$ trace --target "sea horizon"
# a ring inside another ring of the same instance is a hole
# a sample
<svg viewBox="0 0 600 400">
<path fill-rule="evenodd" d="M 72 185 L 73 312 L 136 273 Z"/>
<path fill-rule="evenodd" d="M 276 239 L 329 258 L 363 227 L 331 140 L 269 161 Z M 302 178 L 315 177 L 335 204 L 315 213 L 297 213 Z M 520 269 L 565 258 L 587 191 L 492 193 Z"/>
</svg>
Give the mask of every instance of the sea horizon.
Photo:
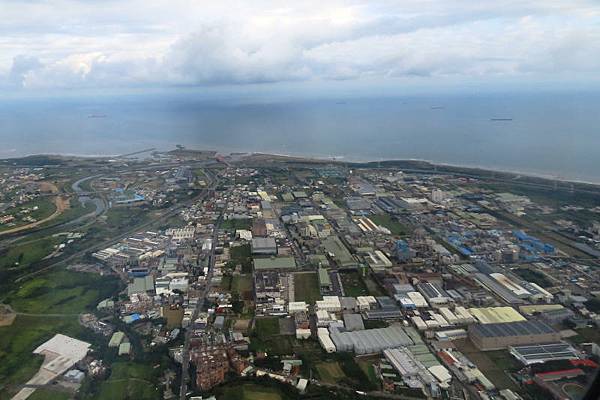
<svg viewBox="0 0 600 400">
<path fill-rule="evenodd" d="M 441 165 L 475 168 L 533 176 L 555 180 L 600 184 L 600 135 L 596 130 L 600 123 L 600 94 L 478 94 L 401 96 L 391 98 L 291 99 L 276 102 L 215 100 L 175 94 L 167 96 L 86 97 L 47 101 L 22 99 L 2 101 L 0 111 L 0 158 L 13 158 L 36 154 L 107 157 L 125 154 L 148 148 L 164 151 L 182 145 L 188 148 L 232 152 L 277 154 L 330 160 L 356 162 L 398 160 L 419 160 Z"/>
</svg>

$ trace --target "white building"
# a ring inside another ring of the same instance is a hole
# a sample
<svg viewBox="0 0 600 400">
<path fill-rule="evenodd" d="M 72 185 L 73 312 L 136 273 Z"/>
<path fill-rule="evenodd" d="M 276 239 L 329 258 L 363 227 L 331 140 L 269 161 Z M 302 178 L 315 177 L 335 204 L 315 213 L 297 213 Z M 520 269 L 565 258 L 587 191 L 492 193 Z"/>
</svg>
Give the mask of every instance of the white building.
<svg viewBox="0 0 600 400">
<path fill-rule="evenodd" d="M 175 278 L 171 280 L 169 284 L 169 288 L 171 291 L 176 290 L 178 290 L 182 292 L 187 292 L 189 287 L 189 282 L 187 278 L 179 277 L 180 278 Z"/>
<path fill-rule="evenodd" d="M 407 295 L 412 302 L 414 303 L 417 308 L 423 308 L 428 307 L 428 304 L 426 300 L 421 293 L 414 291 L 412 292 L 408 292 Z"/>
<path fill-rule="evenodd" d="M 323 296 L 323 300 L 316 301 L 316 306 L 317 310 L 323 310 L 331 312 L 341 312 L 341 304 L 338 296 Z"/>
<path fill-rule="evenodd" d="M 288 305 L 288 312 L 289 314 L 293 314 L 299 312 L 307 312 L 308 310 L 308 305 L 307 303 L 303 301 L 299 302 L 289 302 Z"/>
<path fill-rule="evenodd" d="M 332 353 L 336 351 L 336 348 L 333 342 L 330 337 L 329 332 L 327 328 L 318 328 L 318 338 L 319 342 L 324 350 L 328 353 Z"/>
<path fill-rule="evenodd" d="M 374 296 L 359 296 L 356 298 L 358 310 L 362 311 L 369 310 L 375 307 L 377 303 L 377 302 Z"/>
<path fill-rule="evenodd" d="M 296 339 L 307 339 L 311 337 L 311 330 L 309 329 L 305 329 L 299 328 L 295 330 L 296 335 Z"/>
</svg>

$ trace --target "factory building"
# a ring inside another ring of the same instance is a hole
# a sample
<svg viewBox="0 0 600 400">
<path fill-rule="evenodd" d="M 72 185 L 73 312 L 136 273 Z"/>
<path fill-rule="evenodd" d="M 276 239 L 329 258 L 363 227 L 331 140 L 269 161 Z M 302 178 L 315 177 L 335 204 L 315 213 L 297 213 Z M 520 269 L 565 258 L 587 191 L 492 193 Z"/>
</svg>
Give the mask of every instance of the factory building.
<svg viewBox="0 0 600 400">
<path fill-rule="evenodd" d="M 403 310 L 414 310 L 417 308 L 415 303 L 407 297 L 402 295 L 396 295 L 394 296 L 396 300 L 400 305 Z"/>
<path fill-rule="evenodd" d="M 400 348 L 398 349 L 386 349 L 383 353 L 387 360 L 402 377 L 402 379 L 408 387 L 415 389 L 419 389 L 432 384 L 435 380 L 429 371 L 405 348 Z"/>
<path fill-rule="evenodd" d="M 336 351 L 336 347 L 330 336 L 329 332 L 327 328 L 318 328 L 317 334 L 319 342 L 324 350 L 328 353 L 332 353 Z"/>
<path fill-rule="evenodd" d="M 417 285 L 417 289 L 425 298 L 432 306 L 441 304 L 445 304 L 449 302 L 449 297 L 439 284 L 435 283 L 425 282 L 427 283 L 421 283 Z"/>
<path fill-rule="evenodd" d="M 428 304 L 426 300 L 421 293 L 417 292 L 408 292 L 407 295 L 411 301 L 415 304 L 416 308 L 423 308 L 428 307 Z"/>
<path fill-rule="evenodd" d="M 252 253 L 258 255 L 277 255 L 277 245 L 275 239 L 270 237 L 262 238 L 264 237 L 256 237 L 252 239 Z"/>
<path fill-rule="evenodd" d="M 555 360 L 566 360 L 579 359 L 579 354 L 572 346 L 565 342 L 535 345 L 519 346 L 513 346 L 509 347 L 509 352 L 524 365 L 528 365 Z"/>
<path fill-rule="evenodd" d="M 307 312 L 308 310 L 308 305 L 306 302 L 302 301 L 299 301 L 295 302 L 289 302 L 288 305 L 288 313 L 290 314 L 294 314 L 300 312 Z"/>
<path fill-rule="evenodd" d="M 454 325 L 459 324 L 459 317 L 458 317 L 451 311 L 446 307 L 443 307 L 438 310 L 439 312 L 450 325 Z"/>
<path fill-rule="evenodd" d="M 346 329 L 348 332 L 363 330 L 365 329 L 364 325 L 363 320 L 360 314 L 351 314 L 347 313 L 343 315 L 344 324 Z"/>
<path fill-rule="evenodd" d="M 507 306 L 505 307 L 472 308 L 469 309 L 470 314 L 476 318 L 479 323 L 484 324 L 506 323 L 513 322 L 525 321 L 527 319 L 525 318 L 513 308 Z"/>
<path fill-rule="evenodd" d="M 468 331 L 469 337 L 476 347 L 483 351 L 505 349 L 511 346 L 517 346 L 539 344 L 554 343 L 560 341 L 560 334 L 548 325 L 540 321 L 525 321 L 504 323 L 480 324 L 470 325 Z"/>
<path fill-rule="evenodd" d="M 318 278 L 321 292 L 330 292 L 332 289 L 332 283 L 328 272 L 325 268 L 319 267 L 318 270 Z"/>
<path fill-rule="evenodd" d="M 379 250 L 372 252 L 368 252 L 365 257 L 365 260 L 369 266 L 373 271 L 380 271 L 390 268 L 394 265 L 392 263 L 384 253 Z"/>
<path fill-rule="evenodd" d="M 386 349 L 414 344 L 401 326 L 396 325 L 385 328 L 376 329 L 362 330 L 351 332 L 342 332 L 336 327 L 329 327 L 331 339 L 335 345 L 338 352 L 354 352 L 357 354 L 369 354 L 378 353 Z"/>
<path fill-rule="evenodd" d="M 377 301 L 374 296 L 359 296 L 356 298 L 357 306 L 358 310 L 363 311 L 369 310 L 376 307 Z"/>
<path fill-rule="evenodd" d="M 324 310 L 330 312 L 341 312 L 341 304 L 338 296 L 323 296 L 323 300 L 319 300 L 315 302 L 317 310 Z"/>
<path fill-rule="evenodd" d="M 474 323 L 475 319 L 467 309 L 461 306 L 457 306 L 456 308 L 455 306 L 454 312 L 458 319 L 458 323 L 461 324 L 467 324 Z"/>
</svg>

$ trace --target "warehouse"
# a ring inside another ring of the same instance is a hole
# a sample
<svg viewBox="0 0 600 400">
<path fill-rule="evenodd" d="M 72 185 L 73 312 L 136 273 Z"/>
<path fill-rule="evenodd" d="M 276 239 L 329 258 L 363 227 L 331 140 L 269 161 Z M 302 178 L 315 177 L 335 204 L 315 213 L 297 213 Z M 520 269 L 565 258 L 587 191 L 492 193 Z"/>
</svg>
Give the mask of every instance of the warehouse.
<svg viewBox="0 0 600 400">
<path fill-rule="evenodd" d="M 447 308 L 443 307 L 439 309 L 439 312 L 450 325 L 455 325 L 459 323 L 459 318 L 451 311 Z"/>
<path fill-rule="evenodd" d="M 329 332 L 326 328 L 318 328 L 318 338 L 319 342 L 324 350 L 328 353 L 332 353 L 336 351 L 336 347 L 333 341 L 331 340 Z"/>
<path fill-rule="evenodd" d="M 318 310 L 324 310 L 330 312 L 341 312 L 341 304 L 338 296 L 323 296 L 323 300 L 319 300 L 315 302 L 316 308 Z"/>
<path fill-rule="evenodd" d="M 470 314 L 474 316 L 478 321 L 483 324 L 505 323 L 523 321 L 527 320 L 512 307 L 489 307 L 487 308 L 473 308 L 469 309 Z"/>
<path fill-rule="evenodd" d="M 495 294 L 509 304 L 516 305 L 524 304 L 524 300 L 516 296 L 510 291 L 502 285 L 495 280 L 491 279 L 488 275 L 481 273 L 474 273 L 473 279 L 479 283 L 483 287 Z"/>
<path fill-rule="evenodd" d="M 449 297 L 439 284 L 435 283 L 426 282 L 426 283 L 417 284 L 417 288 L 420 293 L 422 293 L 426 300 L 431 304 L 444 304 L 449 301 Z"/>
<path fill-rule="evenodd" d="M 578 353 L 572 346 L 565 342 L 558 342 L 560 343 L 543 344 L 539 345 L 517 346 L 513 346 L 509 347 L 509 350 L 512 355 L 524 365 L 528 365 L 556 360 L 565 360 L 578 359 L 579 357 Z"/>
<path fill-rule="evenodd" d="M 318 278 L 321 292 L 330 292 L 332 289 L 332 284 L 328 271 L 324 268 L 319 267 L 318 270 Z"/>
<path fill-rule="evenodd" d="M 467 333 L 466 330 L 462 329 L 453 329 L 455 330 L 450 330 L 440 331 L 436 332 L 435 335 L 436 339 L 440 341 L 450 341 L 455 340 L 462 339 L 467 337 Z"/>
<path fill-rule="evenodd" d="M 396 309 L 397 310 L 368 310 L 363 313 L 365 319 L 370 320 L 385 320 L 400 319 L 403 315 L 400 310 Z"/>
<path fill-rule="evenodd" d="M 377 301 L 374 296 L 359 296 L 356 298 L 358 310 L 362 311 L 367 310 L 368 310 L 375 307 L 377 303 Z"/>
<path fill-rule="evenodd" d="M 330 256 L 339 267 L 356 267 L 357 264 L 352 255 L 347 248 L 337 236 L 330 236 L 322 242 L 322 246 L 324 251 Z"/>
<path fill-rule="evenodd" d="M 493 278 L 500 284 L 516 296 L 521 298 L 525 298 L 531 295 L 531 293 L 521 286 L 507 277 L 503 274 L 499 273 L 491 273 L 489 276 Z"/>
<path fill-rule="evenodd" d="M 485 324 L 478 324 L 469 326 L 468 333 L 471 340 L 476 347 L 484 351 L 505 349 L 511 346 L 516 346 L 552 343 L 560 341 L 560 334 L 548 325 L 540 321 L 524 321 L 503 323 Z"/>
<path fill-rule="evenodd" d="M 431 385 L 435 380 L 431 373 L 421 364 L 409 350 L 405 348 L 401 348 L 397 349 L 388 349 L 384 350 L 384 356 L 401 376 L 406 385 L 411 388 L 422 388 Z"/>
<path fill-rule="evenodd" d="M 306 302 L 302 301 L 298 301 L 296 302 L 289 302 L 288 305 L 288 314 L 292 314 L 300 312 L 307 312 L 308 310 L 308 305 Z"/>
<path fill-rule="evenodd" d="M 124 333 L 125 332 L 117 331 L 112 336 L 109 342 L 108 347 L 113 348 L 115 348 L 119 346 L 123 341 L 126 337 Z"/>
<path fill-rule="evenodd" d="M 393 266 L 392 262 L 388 258 L 385 254 L 379 250 L 372 252 L 368 252 L 366 256 L 365 255 L 365 260 L 369 266 L 373 271 L 380 271 Z"/>
<path fill-rule="evenodd" d="M 415 316 L 411 317 L 412 322 L 415 324 L 416 328 L 420 331 L 424 331 L 428 329 L 428 325 L 424 322 L 422 318 L 418 316 Z"/>
<path fill-rule="evenodd" d="M 404 310 L 415 310 L 416 306 L 414 302 L 407 297 L 406 296 L 397 294 L 393 297 L 395 297 L 396 301 L 400 303 L 401 308 Z"/>
<path fill-rule="evenodd" d="M 458 323 L 463 324 L 467 324 L 475 322 L 475 320 L 468 310 L 461 306 L 457 306 L 454 310 L 454 312 L 458 319 Z"/>
<path fill-rule="evenodd" d="M 363 330 L 365 329 L 364 325 L 363 320 L 360 314 L 349 314 L 347 313 L 343 315 L 344 324 L 348 332 Z"/>
<path fill-rule="evenodd" d="M 261 237 L 256 237 L 252 239 L 252 253 L 259 255 L 273 255 L 277 254 L 277 247 L 275 239 L 270 237 L 265 238 Z"/>
<path fill-rule="evenodd" d="M 395 326 L 386 328 L 362 330 L 351 332 L 342 332 L 336 327 L 329 327 L 331 339 L 335 345 L 338 352 L 354 352 L 357 354 L 369 354 L 378 353 L 386 349 L 402 346 L 412 345 L 413 341 L 407 335 L 401 326 Z"/>
<path fill-rule="evenodd" d="M 421 293 L 417 292 L 408 292 L 407 295 L 412 302 L 414 303 L 417 308 L 421 308 L 428 307 L 428 303 L 427 302 Z"/>
</svg>

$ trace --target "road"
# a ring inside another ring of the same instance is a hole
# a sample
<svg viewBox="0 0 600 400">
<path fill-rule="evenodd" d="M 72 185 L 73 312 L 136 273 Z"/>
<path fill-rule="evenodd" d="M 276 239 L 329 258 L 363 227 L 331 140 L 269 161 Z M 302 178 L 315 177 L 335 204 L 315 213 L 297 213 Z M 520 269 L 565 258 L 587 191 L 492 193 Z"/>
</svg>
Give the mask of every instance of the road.
<svg viewBox="0 0 600 400">
<path fill-rule="evenodd" d="M 210 187 L 205 189 L 197 196 L 183 203 L 176 204 L 168 209 L 160 216 L 147 222 L 137 225 L 115 237 L 106 240 L 87 247 L 55 262 L 45 267 L 20 277 L 15 280 L 17 283 L 51 269 L 58 265 L 72 260 L 87 253 L 99 250 L 107 247 L 124 239 L 141 230 L 143 230 L 153 225 L 166 220 L 179 213 L 184 208 L 197 201 L 202 200 L 210 193 L 212 192 L 218 183 L 218 179 L 215 178 Z"/>
<path fill-rule="evenodd" d="M 221 222 L 221 218 L 220 216 L 215 224 L 212 237 L 212 245 L 209 263 L 209 271 L 206 277 L 206 285 L 195 309 L 192 316 L 191 325 L 193 325 L 204 305 L 206 297 L 210 290 L 210 284 L 214 270 L 215 258 L 215 251 L 217 242 L 218 232 Z M 193 329 L 190 328 L 186 329 L 182 354 L 182 375 L 180 390 L 180 399 L 185 400 L 188 388 L 190 356 L 189 352 L 190 348 L 190 341 Z"/>
</svg>

